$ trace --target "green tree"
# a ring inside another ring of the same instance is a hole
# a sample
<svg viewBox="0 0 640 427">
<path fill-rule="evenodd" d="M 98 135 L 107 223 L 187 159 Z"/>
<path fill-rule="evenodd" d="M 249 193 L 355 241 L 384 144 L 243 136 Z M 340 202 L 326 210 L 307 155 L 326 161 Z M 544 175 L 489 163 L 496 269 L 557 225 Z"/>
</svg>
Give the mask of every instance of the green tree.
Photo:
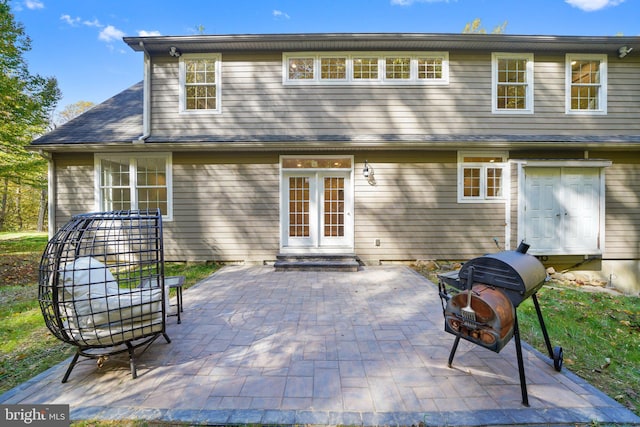
<svg viewBox="0 0 640 427">
<path fill-rule="evenodd" d="M 45 131 L 52 112 L 61 96 L 55 78 L 46 78 L 39 75 L 32 75 L 23 56 L 31 47 L 31 40 L 25 33 L 22 25 L 16 22 L 8 4 L 8 0 L 0 0 L 0 230 L 4 229 L 8 206 L 12 202 L 11 197 L 19 203 L 30 186 L 32 192 L 46 189 L 46 162 L 37 154 L 25 149 L 32 139 Z M 18 224 L 22 224 L 20 207 L 18 207 Z M 16 192 L 10 192 L 11 184 L 17 185 Z"/>
<path fill-rule="evenodd" d="M 462 33 L 475 34 L 485 34 L 487 33 L 486 29 L 482 28 L 481 23 L 481 18 L 476 18 L 471 22 L 466 24 L 462 32 Z M 504 34 L 507 26 L 507 21 L 505 21 L 500 25 L 496 26 L 491 32 L 491 34 Z"/>
<path fill-rule="evenodd" d="M 55 126 L 59 126 L 65 123 L 82 114 L 95 106 L 94 102 L 81 100 L 77 102 L 66 106 L 65 108 L 57 114 L 57 118 Z"/>
</svg>

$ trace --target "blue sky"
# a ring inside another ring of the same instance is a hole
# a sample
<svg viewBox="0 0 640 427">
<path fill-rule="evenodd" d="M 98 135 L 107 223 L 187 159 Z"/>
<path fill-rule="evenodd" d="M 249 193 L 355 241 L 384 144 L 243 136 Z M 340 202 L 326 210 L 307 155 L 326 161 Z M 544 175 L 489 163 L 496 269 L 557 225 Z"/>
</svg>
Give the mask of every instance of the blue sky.
<svg viewBox="0 0 640 427">
<path fill-rule="evenodd" d="M 397 32 L 460 33 L 467 23 L 479 17 L 488 32 L 507 20 L 506 34 L 613 36 L 617 35 L 640 36 L 640 0 L 319 0 L 184 0 L 178 1 L 154 0 L 9 0 L 10 5 L 17 21 L 23 24 L 32 41 L 32 50 L 25 55 L 32 73 L 56 77 L 63 94 L 59 109 L 81 100 L 100 103 L 142 79 L 143 54 L 132 51 L 122 40 L 122 36 L 161 35 L 194 35 L 202 25 L 205 34 L 240 34 L 330 32 Z"/>
</svg>

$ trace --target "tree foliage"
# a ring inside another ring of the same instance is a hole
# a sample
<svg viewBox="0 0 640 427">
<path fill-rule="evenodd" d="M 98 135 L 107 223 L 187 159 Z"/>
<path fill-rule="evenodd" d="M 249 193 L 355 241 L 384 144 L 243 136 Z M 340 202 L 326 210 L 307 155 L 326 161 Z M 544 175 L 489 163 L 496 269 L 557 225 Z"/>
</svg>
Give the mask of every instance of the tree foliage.
<svg viewBox="0 0 640 427">
<path fill-rule="evenodd" d="M 95 106 L 94 102 L 81 100 L 75 103 L 67 105 L 63 110 L 58 113 L 56 122 L 54 126 L 59 126 L 69 121 L 87 111 Z"/>
<path fill-rule="evenodd" d="M 468 34 L 487 34 L 487 31 L 482 26 L 480 18 L 476 18 L 471 22 L 466 24 L 462 32 Z M 504 21 L 501 25 L 494 27 L 490 34 L 505 34 L 506 28 L 508 22 Z"/>
<path fill-rule="evenodd" d="M 31 41 L 25 32 L 23 26 L 15 21 L 7 0 L 0 0 L 0 181 L 2 185 L 0 189 L 0 231 L 4 222 L 8 199 L 7 190 L 10 182 L 19 186 L 26 185 L 40 189 L 46 187 L 45 169 L 46 163 L 37 153 L 30 152 L 26 148 L 32 139 L 45 131 L 52 112 L 61 96 L 56 79 L 31 74 L 23 55 L 31 49 Z"/>
</svg>

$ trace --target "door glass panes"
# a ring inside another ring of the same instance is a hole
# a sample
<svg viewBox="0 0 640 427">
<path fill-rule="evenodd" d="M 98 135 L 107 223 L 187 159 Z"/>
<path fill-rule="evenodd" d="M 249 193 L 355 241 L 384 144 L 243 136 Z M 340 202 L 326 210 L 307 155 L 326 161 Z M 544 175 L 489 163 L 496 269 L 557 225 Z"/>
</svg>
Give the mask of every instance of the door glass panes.
<svg viewBox="0 0 640 427">
<path fill-rule="evenodd" d="M 345 229 L 344 220 L 344 208 L 345 204 L 344 195 L 344 178 L 336 177 L 324 177 L 324 237 L 343 237 Z"/>
<path fill-rule="evenodd" d="M 289 237 L 309 237 L 310 233 L 309 224 L 309 202 L 310 198 L 309 185 L 310 181 L 308 177 L 289 177 Z"/>
</svg>

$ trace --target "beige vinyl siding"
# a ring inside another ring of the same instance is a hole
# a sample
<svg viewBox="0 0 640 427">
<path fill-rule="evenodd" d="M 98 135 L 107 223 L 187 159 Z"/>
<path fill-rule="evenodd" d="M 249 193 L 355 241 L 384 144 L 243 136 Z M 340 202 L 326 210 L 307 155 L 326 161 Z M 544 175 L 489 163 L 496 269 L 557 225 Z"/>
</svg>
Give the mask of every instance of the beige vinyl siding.
<svg viewBox="0 0 640 427">
<path fill-rule="evenodd" d="M 50 224 L 56 230 L 70 220 L 72 216 L 81 213 L 90 212 L 95 210 L 94 196 L 94 158 L 92 153 L 84 154 L 57 154 L 53 156 L 55 167 L 55 181 L 56 203 L 55 208 L 56 224 Z"/>
<path fill-rule="evenodd" d="M 640 259 L 640 242 L 638 236 L 640 236 L 640 156 L 633 156 L 628 153 L 610 153 L 607 157 L 613 160 L 613 165 L 606 169 L 606 237 L 605 252 L 602 258 L 609 259 Z"/>
<path fill-rule="evenodd" d="M 274 260 L 279 248 L 279 179 L 278 156 L 274 154 L 251 154 L 243 155 L 195 152 L 191 153 L 173 153 L 174 221 L 165 223 L 165 251 L 167 260 L 232 261 L 261 262 L 265 260 Z"/>
<path fill-rule="evenodd" d="M 357 155 L 355 183 L 355 240 L 356 252 L 360 258 L 370 263 L 424 259 L 467 259 L 495 250 L 494 236 L 504 239 L 504 203 L 457 204 L 456 152 L 421 152 L 391 153 L 369 153 L 366 158 L 375 171 L 375 185 L 368 184 L 361 174 L 364 155 Z M 381 246 L 375 247 L 375 239 L 380 239 Z"/>
<path fill-rule="evenodd" d="M 281 53 L 258 53 L 253 55 L 226 53 L 222 54 L 221 95 L 222 114 L 178 114 L 178 60 L 166 58 L 153 58 L 152 99 L 152 135 L 165 138 L 221 136 L 242 138 L 257 135 L 285 135 L 289 136 L 385 134 L 585 134 L 632 134 L 640 132 L 640 124 L 633 116 L 640 93 L 640 75 L 636 72 L 640 59 L 629 57 L 622 61 L 610 56 L 608 63 L 608 115 L 565 115 L 565 54 L 535 55 L 534 88 L 534 114 L 491 114 L 491 52 L 467 54 L 450 52 L 450 84 L 443 86 L 335 85 L 283 86 Z"/>
</svg>

